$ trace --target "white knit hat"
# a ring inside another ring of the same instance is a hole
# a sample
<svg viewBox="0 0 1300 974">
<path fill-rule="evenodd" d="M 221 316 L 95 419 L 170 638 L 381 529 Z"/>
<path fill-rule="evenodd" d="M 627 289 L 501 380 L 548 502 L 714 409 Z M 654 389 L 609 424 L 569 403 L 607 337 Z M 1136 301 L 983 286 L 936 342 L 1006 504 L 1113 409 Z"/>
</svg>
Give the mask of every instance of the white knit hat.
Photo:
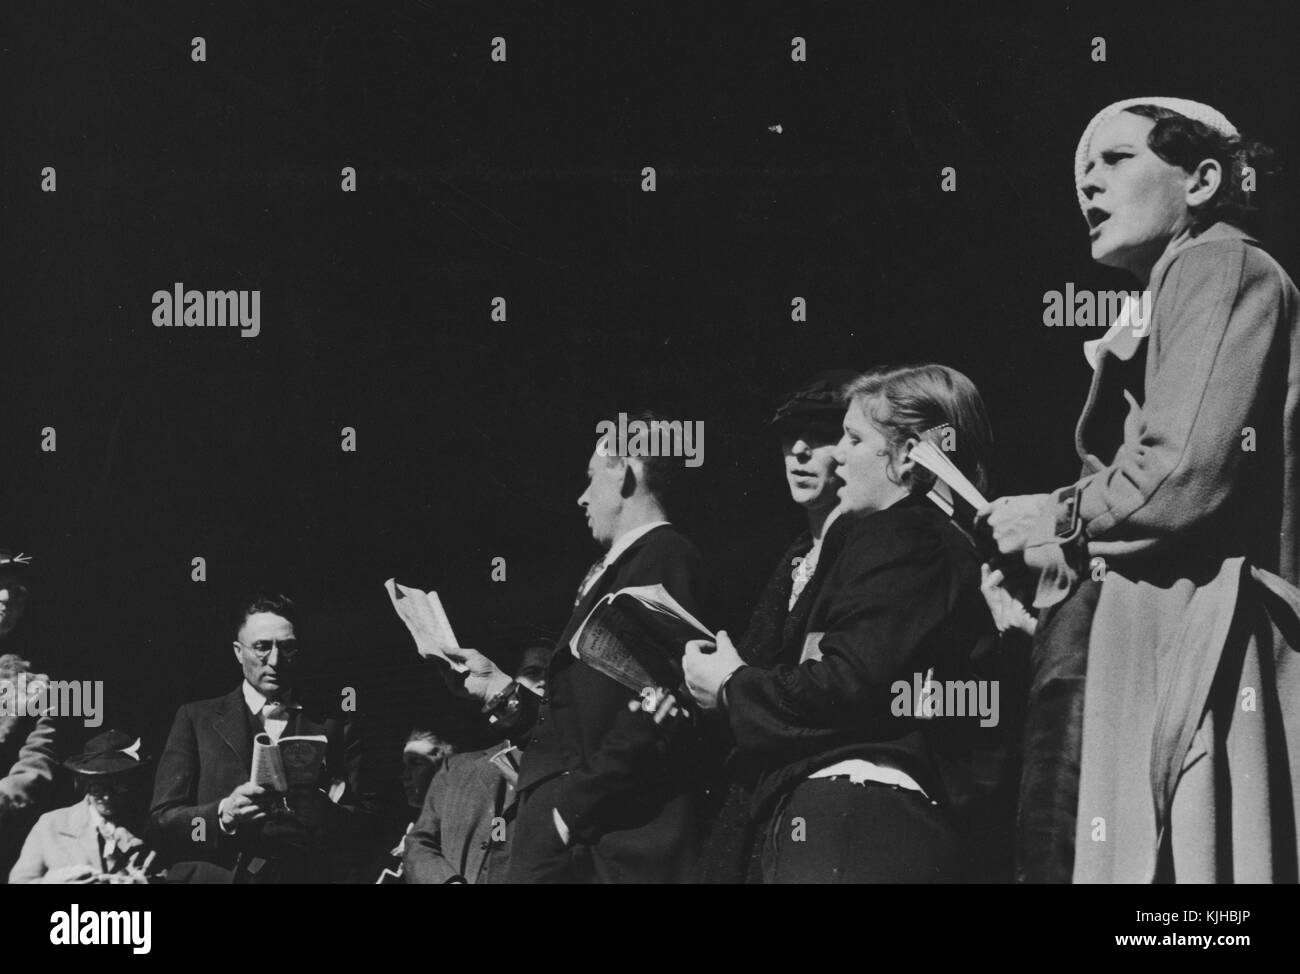
<svg viewBox="0 0 1300 974">
<path fill-rule="evenodd" d="M 1167 97 L 1143 97 L 1125 99 L 1114 103 L 1097 113 L 1085 129 L 1076 149 L 1074 174 L 1077 198 L 1081 209 L 1086 215 L 1087 200 L 1082 191 L 1082 186 L 1089 147 L 1094 134 L 1099 126 L 1123 110 L 1140 105 L 1150 105 L 1165 108 L 1205 125 L 1227 137 L 1238 136 L 1238 130 L 1222 113 L 1207 105 L 1186 99 Z"/>
</svg>

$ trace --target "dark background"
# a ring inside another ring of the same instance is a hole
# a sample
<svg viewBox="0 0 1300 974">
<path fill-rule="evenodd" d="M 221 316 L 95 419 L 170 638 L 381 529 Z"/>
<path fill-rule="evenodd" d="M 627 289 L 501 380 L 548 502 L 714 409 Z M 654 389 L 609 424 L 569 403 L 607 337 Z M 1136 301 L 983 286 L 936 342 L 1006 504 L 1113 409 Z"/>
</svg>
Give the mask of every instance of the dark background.
<svg viewBox="0 0 1300 974">
<path fill-rule="evenodd" d="M 820 369 L 930 359 L 965 370 L 986 395 L 998 441 L 996 493 L 1055 489 L 1076 473 L 1071 430 L 1090 378 L 1079 343 L 1101 334 L 1041 325 L 1045 290 L 1131 287 L 1130 280 L 1092 264 L 1070 174 L 1076 140 L 1092 114 L 1117 98 L 1160 93 L 1204 100 L 1293 160 L 1300 134 L 1294 33 L 1277 4 L 1028 5 L 1012 9 L 857 3 L 642 6 L 536 2 L 254 3 L 6 3 L 0 17 L 2 268 L 0 295 L 0 542 L 36 554 L 41 587 L 25 633 L 38 666 L 66 679 L 107 681 L 107 724 L 142 732 L 156 750 L 179 703 L 227 691 L 239 678 L 224 617 L 236 595 L 263 582 L 288 587 L 308 608 L 323 674 L 358 689 L 391 759 L 413 719 L 449 720 L 432 665 L 420 663 L 380 584 L 389 576 L 440 591 L 462 642 L 495 650 L 565 620 L 575 585 L 597 553 L 576 505 L 599 420 L 649 405 L 705 424 L 705 462 L 679 521 L 712 559 L 724 587 L 724 625 L 737 630 L 777 554 L 799 528 L 766 427 L 777 394 Z M 262 290 L 262 334 L 151 326 L 151 295 L 179 280 L 188 288 Z M 1260 180 L 1261 238 L 1296 273 L 1295 177 L 1285 170 Z M 492 296 L 508 298 L 509 322 L 489 321 Z M 41 167 L 57 167 L 58 193 L 40 192 Z M 358 193 L 340 193 L 340 169 L 357 168 Z M 357 428 L 358 452 L 340 452 L 340 427 Z M 790 62 L 792 36 L 807 38 L 808 63 Z M 488 59 L 493 35 L 507 38 L 508 62 Z M 942 167 L 957 168 L 957 193 L 939 192 Z M 57 453 L 40 452 L 41 427 L 57 428 Z M 657 167 L 658 192 L 639 191 L 644 165 Z M 790 322 L 793 296 L 808 299 L 809 321 Z M 190 61 L 192 36 L 207 39 L 207 63 Z M 192 557 L 207 559 L 208 582 L 191 582 Z M 1107 62 L 1091 61 L 1091 38 L 1106 38 Z M 507 582 L 490 580 L 493 557 L 507 559 Z"/>
</svg>

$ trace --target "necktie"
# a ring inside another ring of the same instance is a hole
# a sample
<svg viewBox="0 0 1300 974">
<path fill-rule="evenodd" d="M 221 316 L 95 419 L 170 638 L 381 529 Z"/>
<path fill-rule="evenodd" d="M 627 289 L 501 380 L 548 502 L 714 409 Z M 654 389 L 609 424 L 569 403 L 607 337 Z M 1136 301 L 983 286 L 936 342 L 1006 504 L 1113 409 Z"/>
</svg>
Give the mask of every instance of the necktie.
<svg viewBox="0 0 1300 974">
<path fill-rule="evenodd" d="M 587 572 L 578 588 L 574 602 L 575 609 L 581 601 L 589 586 L 592 582 L 603 570 L 606 565 L 603 558 L 596 561 Z"/>
<path fill-rule="evenodd" d="M 260 712 L 261 722 L 264 729 L 276 743 L 288 728 L 291 708 L 287 706 L 281 701 L 268 701 L 262 708 Z"/>
</svg>

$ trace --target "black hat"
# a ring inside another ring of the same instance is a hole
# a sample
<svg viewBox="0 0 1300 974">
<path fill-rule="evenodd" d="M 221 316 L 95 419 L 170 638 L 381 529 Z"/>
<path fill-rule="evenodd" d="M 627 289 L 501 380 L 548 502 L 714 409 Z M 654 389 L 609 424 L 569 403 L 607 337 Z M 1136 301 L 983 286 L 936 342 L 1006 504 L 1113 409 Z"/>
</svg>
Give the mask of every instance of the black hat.
<svg viewBox="0 0 1300 974">
<path fill-rule="evenodd" d="M 812 413 L 832 414 L 837 421 L 844 413 L 846 406 L 843 393 L 844 387 L 861 374 L 853 370 L 839 369 L 819 373 L 797 391 L 785 394 L 772 420 L 773 424 Z"/>
<path fill-rule="evenodd" d="M 124 773 L 146 767 L 153 758 L 143 753 L 141 739 L 117 730 L 110 730 L 90 739 L 82 753 L 68 758 L 63 765 L 75 773 L 94 778 Z"/>
</svg>

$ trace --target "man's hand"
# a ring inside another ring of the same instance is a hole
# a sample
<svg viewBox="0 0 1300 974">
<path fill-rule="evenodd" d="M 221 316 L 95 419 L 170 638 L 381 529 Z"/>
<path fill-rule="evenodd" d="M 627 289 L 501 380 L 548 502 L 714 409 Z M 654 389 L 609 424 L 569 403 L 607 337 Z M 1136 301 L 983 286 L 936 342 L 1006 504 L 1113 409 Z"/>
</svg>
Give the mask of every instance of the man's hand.
<svg viewBox="0 0 1300 974">
<path fill-rule="evenodd" d="M 41 879 L 41 883 L 52 884 L 87 884 L 93 882 L 97 871 L 92 866 L 85 864 L 73 864 L 56 868 L 46 873 Z"/>
<path fill-rule="evenodd" d="M 1004 554 L 1022 552 L 1030 548 L 1055 542 L 1055 502 L 1049 493 L 998 498 L 977 512 L 976 522 L 985 521 L 1000 552 Z"/>
<path fill-rule="evenodd" d="M 691 640 L 686 644 L 683 660 L 683 666 L 687 688 L 702 709 L 711 710 L 718 708 L 717 694 L 725 680 L 736 670 L 745 665 L 725 631 L 718 631 L 716 644 L 707 640 Z M 713 647 L 712 651 L 705 653 L 705 647 Z"/>
<path fill-rule="evenodd" d="M 449 668 L 444 675 L 453 691 L 467 695 L 484 703 L 511 683 L 511 677 L 504 673 L 485 655 L 473 649 L 455 648 L 446 651 L 448 656 L 464 664 L 467 668 L 467 672 L 459 673 Z"/>
<path fill-rule="evenodd" d="M 267 815 L 266 805 L 272 793 L 260 786 L 247 781 L 234 789 L 219 805 L 219 816 L 221 825 L 228 831 L 233 831 L 246 822 L 255 822 L 264 819 Z"/>
</svg>

